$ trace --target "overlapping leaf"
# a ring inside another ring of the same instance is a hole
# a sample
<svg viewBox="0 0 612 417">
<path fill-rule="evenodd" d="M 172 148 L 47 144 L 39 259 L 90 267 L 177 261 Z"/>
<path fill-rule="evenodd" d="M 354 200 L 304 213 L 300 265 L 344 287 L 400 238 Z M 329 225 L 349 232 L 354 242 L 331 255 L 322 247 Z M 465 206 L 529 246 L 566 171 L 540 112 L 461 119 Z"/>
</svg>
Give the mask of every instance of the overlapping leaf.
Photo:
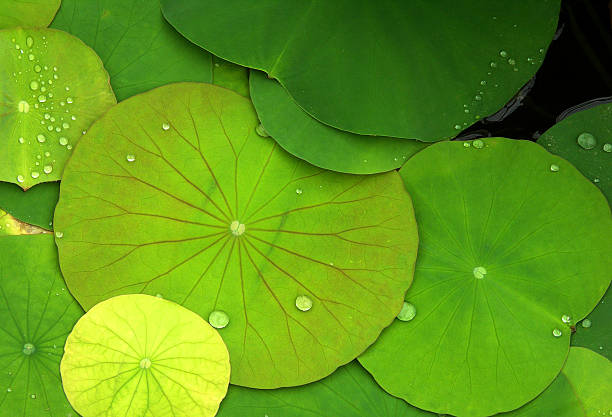
<svg viewBox="0 0 612 417">
<path fill-rule="evenodd" d="M 47 27 L 52 20 L 60 6 L 61 0 L 30 0 L 26 1 L 20 0 L 0 0 L 0 29 L 16 27 Z"/>
</svg>

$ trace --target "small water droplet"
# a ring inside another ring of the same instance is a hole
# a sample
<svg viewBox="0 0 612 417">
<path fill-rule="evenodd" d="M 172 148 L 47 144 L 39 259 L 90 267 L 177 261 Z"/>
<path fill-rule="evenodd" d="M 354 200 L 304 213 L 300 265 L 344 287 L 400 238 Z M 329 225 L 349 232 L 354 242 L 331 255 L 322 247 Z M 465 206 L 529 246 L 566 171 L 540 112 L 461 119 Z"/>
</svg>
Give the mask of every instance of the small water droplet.
<svg viewBox="0 0 612 417">
<path fill-rule="evenodd" d="M 67 96 L 66 101 L 68 104 L 72 104 L 73 102 L 73 98 L 69 97 L 68 98 Z"/>
<path fill-rule="evenodd" d="M 56 231 L 55 234 L 56 238 L 60 239 L 64 236 L 63 232 L 59 231 Z"/>
<path fill-rule="evenodd" d="M 238 221 L 238 220 L 234 220 L 230 225 L 230 229 L 232 233 L 234 236 L 238 236 L 242 235 L 245 231 L 246 226 Z"/>
<path fill-rule="evenodd" d="M 603 146 L 603 150 L 604 152 L 608 152 L 608 153 L 612 152 L 612 144 L 608 143 L 605 143 Z"/>
<path fill-rule="evenodd" d="M 63 122 L 62 125 L 62 126 L 64 129 L 68 129 L 70 126 L 67 122 Z"/>
<path fill-rule="evenodd" d="M 465 148 L 468 148 L 472 145 L 468 142 L 464 142 L 463 145 Z"/>
<path fill-rule="evenodd" d="M 9 388 L 7 388 L 7 392 L 10 393 L 12 392 L 12 390 L 9 386 Z"/>
<path fill-rule="evenodd" d="M 169 130 L 170 128 L 170 124 L 166 122 L 165 121 L 162 125 L 162 129 L 165 131 Z"/>
<path fill-rule="evenodd" d="M 304 191 L 300 188 L 297 188 L 295 191 L 297 195 L 301 195 L 303 192 Z"/>
<path fill-rule="evenodd" d="M 215 328 L 220 329 L 225 328 L 228 324 L 230 320 L 228 314 L 224 312 L 219 310 L 215 310 L 210 313 L 208 320 L 211 326 Z"/>
<path fill-rule="evenodd" d="M 34 54 L 29 53 L 31 54 L 28 55 L 28 59 L 31 61 L 33 61 L 35 58 Z"/>
<path fill-rule="evenodd" d="M 490 66 L 491 68 L 495 68 L 497 67 L 497 63 L 493 62 L 490 62 Z"/>
<path fill-rule="evenodd" d="M 487 84 L 486 80 L 483 80 L 479 83 L 483 86 L 485 86 Z"/>
<path fill-rule="evenodd" d="M 398 320 L 403 321 L 411 321 L 416 315 L 416 309 L 414 305 L 410 303 L 406 302 L 404 302 L 400 312 L 397 317 Z"/>
<path fill-rule="evenodd" d="M 62 147 L 63 146 L 67 145 L 68 141 L 67 138 L 63 137 L 60 137 L 59 139 L 59 143 Z"/>
<path fill-rule="evenodd" d="M 562 331 L 560 329 L 556 328 L 552 331 L 553 336 L 556 337 L 560 337 L 562 335 Z"/>
<path fill-rule="evenodd" d="M 590 328 L 592 324 L 591 320 L 589 319 L 584 319 L 581 323 L 582 327 L 585 328 Z"/>
<path fill-rule="evenodd" d="M 563 315 L 561 319 L 563 323 L 567 324 L 571 322 L 571 317 L 568 315 Z"/>
<path fill-rule="evenodd" d="M 34 80 L 35 81 L 31 81 L 29 86 L 30 86 L 31 91 L 32 90 L 37 90 L 39 88 L 39 84 L 38 82 Z"/>
<path fill-rule="evenodd" d="M 38 73 L 41 72 L 42 67 L 41 69 L 40 65 L 35 65 L 34 70 L 34 71 Z"/>
<path fill-rule="evenodd" d="M 597 143 L 596 138 L 591 134 L 587 132 L 585 132 L 580 134 L 577 138 L 577 143 L 584 149 L 589 150 L 595 148 L 595 147 Z"/>
<path fill-rule="evenodd" d="M 453 127 L 457 130 L 461 130 L 462 126 L 459 124 L 457 124 Z"/>
<path fill-rule="evenodd" d="M 478 101 L 482 100 L 482 96 L 481 95 L 477 95 L 473 98 L 476 98 L 474 99 Z"/>
<path fill-rule="evenodd" d="M 27 47 L 32 47 L 32 46 L 34 42 L 34 41 L 32 37 L 28 36 L 26 39 L 26 43 Z"/>
<path fill-rule="evenodd" d="M 269 137 L 269 135 L 261 123 L 256 127 L 256 133 L 261 137 Z"/>
<path fill-rule="evenodd" d="M 26 141 L 25 140 L 23 137 L 19 137 L 18 142 L 22 144 Z"/>
<path fill-rule="evenodd" d="M 297 297 L 296 296 L 295 303 L 296 307 L 301 311 L 305 312 L 310 310 L 313 306 L 313 302 L 311 298 L 306 295 L 301 295 Z"/>
<path fill-rule="evenodd" d="M 53 167 L 50 165 L 45 165 L 43 169 L 43 172 L 47 174 L 49 174 L 53 171 Z"/>
<path fill-rule="evenodd" d="M 482 279 L 486 276 L 487 272 L 487 271 L 484 267 L 480 266 L 478 266 L 473 269 L 473 273 L 474 277 L 478 279 Z"/>
<path fill-rule="evenodd" d="M 32 355 L 36 350 L 35 346 L 31 343 L 25 343 L 23 346 L 22 352 L 26 355 Z"/>
<path fill-rule="evenodd" d="M 46 141 L 46 137 L 42 134 L 38 134 L 37 137 L 38 142 L 40 143 L 44 143 Z"/>
<path fill-rule="evenodd" d="M 42 103 L 46 102 L 46 96 L 44 95 L 40 95 L 38 96 L 38 100 L 41 104 Z"/>
<path fill-rule="evenodd" d="M 505 50 L 501 50 L 503 51 L 500 51 L 499 55 L 504 58 L 505 58 L 509 55 L 508 54 Z"/>
<path fill-rule="evenodd" d="M 36 394 L 32 394 L 30 397 L 32 398 L 30 399 L 36 399 L 37 398 Z"/>
<path fill-rule="evenodd" d="M 559 167 L 559 166 L 555 164 L 551 164 L 550 167 L 550 171 L 554 172 L 558 172 L 560 168 Z"/>
<path fill-rule="evenodd" d="M 36 171 L 34 171 L 31 173 L 31 177 L 34 179 L 38 178 L 40 175 L 40 173 Z"/>
<path fill-rule="evenodd" d="M 134 162 L 135 160 L 135 155 L 133 154 L 127 154 L 126 156 L 126 160 L 129 162 Z"/>
<path fill-rule="evenodd" d="M 508 59 L 508 64 L 512 65 L 513 67 L 516 63 L 516 61 L 514 59 Z"/>
<path fill-rule="evenodd" d="M 484 141 L 477 139 L 472 142 L 473 146 L 478 149 L 482 149 L 484 146 Z"/>
<path fill-rule="evenodd" d="M 140 361 L 139 365 L 141 369 L 148 369 L 151 367 L 152 363 L 150 359 L 145 357 Z"/>
<path fill-rule="evenodd" d="M 163 299 L 163 295 L 160 293 L 158 293 L 154 296 L 161 299 Z"/>
</svg>

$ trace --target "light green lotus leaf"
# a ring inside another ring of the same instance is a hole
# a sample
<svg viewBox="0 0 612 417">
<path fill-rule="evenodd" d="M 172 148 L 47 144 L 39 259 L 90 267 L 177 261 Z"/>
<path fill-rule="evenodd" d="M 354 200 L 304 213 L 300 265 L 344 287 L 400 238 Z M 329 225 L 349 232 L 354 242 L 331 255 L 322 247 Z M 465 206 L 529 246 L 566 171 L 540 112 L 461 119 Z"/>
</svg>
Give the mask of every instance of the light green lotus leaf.
<svg viewBox="0 0 612 417">
<path fill-rule="evenodd" d="M 545 147 L 549 151 L 566 159 L 576 166 L 583 174 L 602 190 L 608 201 L 612 203 L 612 103 L 605 103 L 585 110 L 579 111 L 562 120 L 549 129 L 538 139 L 538 143 Z"/>
<path fill-rule="evenodd" d="M 8 29 L 0 31 L 0 60 L 3 64 L 4 77 L 0 77 L 0 141 L 3 151 L 0 157 L 0 180 L 15 183 L 26 190 L 37 183 L 60 180 L 65 162 L 71 154 L 71 150 L 91 123 L 116 102 L 109 84 L 108 76 L 98 56 L 78 39 L 64 32 L 50 29 Z"/>
<path fill-rule="evenodd" d="M 96 305 L 79 320 L 66 341 L 65 352 L 61 362 L 62 383 L 70 404 L 84 417 L 104 416 L 109 417 L 137 416 L 214 417 L 221 401 L 226 396 L 230 373 L 229 354 L 220 334 L 196 314 L 172 302 L 147 295 L 125 295 L 112 298 Z"/>
<path fill-rule="evenodd" d="M 399 313 L 405 292 L 411 282 L 417 247 L 417 232 L 410 199 L 397 172 L 366 177 L 335 173 L 316 168 L 284 152 L 273 140 L 256 135 L 257 117 L 249 100 L 225 88 L 206 84 L 183 83 L 163 87 L 120 103 L 94 124 L 73 155 L 61 186 L 60 199 L 55 215 L 55 226 L 64 236 L 57 240 L 63 273 L 72 292 L 87 310 L 100 300 L 122 293 L 159 294 L 194 311 L 220 329 L 231 355 L 233 384 L 261 388 L 298 385 L 321 379 L 360 354 Z"/>
<path fill-rule="evenodd" d="M 564 417 L 598 417 L 612 415 L 612 365 L 608 359 L 588 349 L 577 347 L 572 347 L 567 358 L 564 368 L 555 380 L 541 395 L 531 402 L 515 411 L 503 414 L 503 417 L 541 417 L 545 416 Z"/>
<path fill-rule="evenodd" d="M 50 230 L 52 226 L 53 213 L 59 197 L 59 182 L 51 182 L 39 184 L 25 192 L 18 185 L 5 182 L 0 182 L 0 208 L 13 216 L 20 221 Z"/>
<path fill-rule="evenodd" d="M 316 120 L 298 106 L 285 89 L 277 82 L 266 77 L 264 73 L 257 71 L 251 71 L 250 78 L 251 95 L 260 120 L 267 134 L 271 136 L 288 152 L 314 165 L 335 171 L 358 174 L 367 174 L 383 172 L 398 168 L 413 154 L 424 148 L 428 144 L 414 140 L 359 135 L 333 128 Z"/>
<path fill-rule="evenodd" d="M 51 235 L 37 235 L 33 236 L 0 236 L 0 342 L 0 417 L 76 416 L 62 389 L 59 366 L 63 347 L 69 332 L 83 312 L 66 288 L 58 267 L 57 252 Z"/>
<path fill-rule="evenodd" d="M 47 27 L 52 20 L 60 6 L 61 0 L 0 0 L 0 29 L 10 28 L 19 26 L 34 27 Z"/>
<path fill-rule="evenodd" d="M 184 36 L 214 54 L 237 64 L 264 71 L 283 85 L 302 108 L 323 123 L 354 133 L 435 141 L 451 137 L 480 118 L 495 112 L 510 100 L 535 73 L 543 59 L 544 53 L 556 30 L 560 0 L 520 1 L 492 0 L 382 1 L 354 0 L 258 0 L 255 5 L 252 0 L 161 0 L 163 15 Z"/>
<path fill-rule="evenodd" d="M 248 69 L 212 55 L 213 63 L 213 74 L 212 83 L 232 90 L 245 97 L 249 97 L 249 74 Z"/>
<path fill-rule="evenodd" d="M 110 74 L 112 85 L 118 100 L 173 82 L 184 81 L 212 82 L 212 70 L 211 55 L 182 38 L 163 18 L 158 0 L 63 0 L 62 5 L 51 26 L 68 32 L 78 37 L 97 52 Z"/>
<path fill-rule="evenodd" d="M 8 213 L 1 209 L 0 210 L 0 237 L 5 236 L 23 235 L 34 234 L 48 233 L 49 232 L 37 226 L 28 224 L 17 219 L 12 216 Z"/>
<path fill-rule="evenodd" d="M 326 416 L 343 417 L 433 417 L 437 415 L 413 407 L 401 400 L 393 397 L 381 389 L 367 372 L 355 361 L 340 368 L 323 380 L 299 387 L 284 388 L 273 390 L 259 390 L 235 386 L 231 386 L 221 406 L 217 417 L 299 417 L 322 417 Z"/>
<path fill-rule="evenodd" d="M 604 195 L 568 162 L 551 154 L 533 142 L 495 138 L 468 142 L 444 142 L 432 145 L 409 159 L 400 172 L 414 203 L 421 238 L 414 282 L 405 299 L 416 308 L 416 316 L 410 321 L 397 321 L 384 331 L 377 343 L 360 358 L 363 365 L 388 392 L 424 409 L 459 416 L 486 416 L 518 408 L 535 397 L 551 383 L 562 367 L 568 352 L 572 324 L 582 319 L 593 309 L 608 287 L 612 268 L 612 217 Z"/>
<path fill-rule="evenodd" d="M 609 297 L 610 293 L 610 288 L 608 290 L 595 309 L 589 313 L 585 319 L 575 325 L 576 332 L 572 336 L 571 345 L 578 346 L 586 347 L 610 359 L 611 358 L 612 338 L 612 319 L 612 299 Z"/>
</svg>

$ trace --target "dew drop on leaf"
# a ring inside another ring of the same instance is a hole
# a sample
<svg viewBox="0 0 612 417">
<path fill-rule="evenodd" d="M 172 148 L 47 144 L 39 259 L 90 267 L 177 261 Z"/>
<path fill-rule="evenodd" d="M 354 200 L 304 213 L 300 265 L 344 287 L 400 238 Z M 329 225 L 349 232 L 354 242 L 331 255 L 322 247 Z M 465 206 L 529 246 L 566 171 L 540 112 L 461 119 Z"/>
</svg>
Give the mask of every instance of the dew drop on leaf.
<svg viewBox="0 0 612 417">
<path fill-rule="evenodd" d="M 591 134 L 586 132 L 581 134 L 577 137 L 577 143 L 584 149 L 588 150 L 592 149 L 596 146 L 597 142 L 595 137 Z"/>
<path fill-rule="evenodd" d="M 554 337 L 560 337 L 562 334 L 561 330 L 557 328 L 555 328 L 552 333 Z"/>
<path fill-rule="evenodd" d="M 608 152 L 608 153 L 612 152 L 612 144 L 608 143 L 607 143 L 603 145 L 603 151 Z"/>
<path fill-rule="evenodd" d="M 486 276 L 487 272 L 487 271 L 484 267 L 480 266 L 478 266 L 473 269 L 473 273 L 474 277 L 478 279 L 482 279 Z"/>
<path fill-rule="evenodd" d="M 550 167 L 550 171 L 554 172 L 558 172 L 559 170 L 559 166 L 555 164 L 551 164 Z"/>
<path fill-rule="evenodd" d="M 33 354 L 36 350 L 35 346 L 31 343 L 25 343 L 23 347 L 22 351 L 24 354 L 29 356 L 29 355 Z"/>
<path fill-rule="evenodd" d="M 225 328 L 228 324 L 230 320 L 228 314 L 224 312 L 219 310 L 214 310 L 216 311 L 211 312 L 209 316 L 208 321 L 212 327 L 219 329 Z"/>
<path fill-rule="evenodd" d="M 398 320 L 403 321 L 411 321 L 416 315 L 416 309 L 414 305 L 410 303 L 406 302 L 404 302 L 401 310 L 397 317 Z"/>
<path fill-rule="evenodd" d="M 162 125 L 162 129 L 165 131 L 169 130 L 170 128 L 170 124 L 166 122 L 165 121 Z"/>
<path fill-rule="evenodd" d="M 129 162 L 134 162 L 135 160 L 135 155 L 131 154 L 127 154 L 129 155 L 126 155 L 126 160 Z"/>
<path fill-rule="evenodd" d="M 592 324 L 591 320 L 589 319 L 584 319 L 581 323 L 582 327 L 585 328 L 590 328 Z"/>
<path fill-rule="evenodd" d="M 296 296 L 295 303 L 296 307 L 301 311 L 305 312 L 310 310 L 313 306 L 313 302 L 311 298 L 305 295 L 301 295 L 297 297 Z"/>
<path fill-rule="evenodd" d="M 562 322 L 567 324 L 571 322 L 571 317 L 568 315 L 563 315 L 561 319 L 562 319 Z"/>
</svg>

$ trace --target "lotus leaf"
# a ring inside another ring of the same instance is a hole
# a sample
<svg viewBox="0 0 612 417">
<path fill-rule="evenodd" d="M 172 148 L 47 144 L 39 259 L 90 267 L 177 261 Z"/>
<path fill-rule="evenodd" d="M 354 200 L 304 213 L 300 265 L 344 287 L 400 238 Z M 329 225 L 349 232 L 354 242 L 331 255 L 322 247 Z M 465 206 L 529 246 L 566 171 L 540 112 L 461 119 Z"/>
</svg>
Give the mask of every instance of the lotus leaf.
<svg viewBox="0 0 612 417">
<path fill-rule="evenodd" d="M 78 39 L 64 32 L 50 29 L 7 29 L 0 31 L 0 58 L 5 76 L 0 77 L 0 92 L 2 92 L 0 120 L 0 140 L 3 150 L 0 160 L 0 180 L 15 183 L 26 190 L 37 183 L 60 180 L 65 162 L 71 154 L 71 149 L 94 120 L 116 102 L 109 84 L 108 76 L 98 56 Z"/>
<path fill-rule="evenodd" d="M 572 324 L 582 319 L 593 309 L 608 287 L 612 268 L 612 219 L 609 206 L 601 192 L 569 163 L 532 142 L 495 138 L 468 142 L 443 142 L 430 146 L 409 159 L 400 172 L 414 203 L 421 238 L 414 282 L 405 299 L 416 308 L 416 316 L 410 321 L 397 321 L 384 331 L 377 343 L 361 357 L 361 362 L 385 390 L 420 408 L 460 416 L 485 416 L 514 409 L 533 399 L 551 383 L 562 367 L 568 352 Z"/>
<path fill-rule="evenodd" d="M 55 218 L 61 267 L 71 291 L 86 310 L 105 298 L 124 293 L 159 294 L 200 314 L 220 330 L 231 354 L 233 384 L 261 388 L 298 385 L 321 379 L 362 352 L 397 315 L 412 279 L 418 239 L 411 201 L 397 172 L 365 177 L 335 173 L 317 168 L 287 154 L 273 140 L 257 135 L 258 119 L 249 100 L 230 90 L 209 84 L 181 83 L 159 88 L 125 101 L 110 110 L 90 128 L 71 159 L 62 184 Z"/>
<path fill-rule="evenodd" d="M 280 82 L 303 109 L 323 123 L 354 133 L 434 141 L 455 136 L 458 131 L 501 108 L 534 75 L 555 32 L 560 4 L 560 0 L 542 0 L 535 2 L 496 0 L 379 1 L 263 0 L 161 0 L 163 15 L 184 36 L 214 54 L 237 64 L 265 71 Z"/>
<path fill-rule="evenodd" d="M 33 27 L 47 27 L 52 20 L 60 6 L 61 0 L 30 0 L 26 1 L 20 0 L 0 0 L 0 29 L 22 26 Z"/>
<path fill-rule="evenodd" d="M 227 392 L 230 370 L 228 351 L 219 334 L 198 315 L 172 302 L 147 295 L 125 295 L 112 298 L 96 305 L 79 320 L 68 337 L 60 367 L 64 389 L 70 402 L 83 417 L 91 417 L 103 415 L 107 417 L 134 416 L 212 417 L 216 414 L 219 404 Z"/>
<path fill-rule="evenodd" d="M 359 135 L 329 127 L 313 118 L 300 108 L 278 82 L 267 78 L 262 72 L 251 71 L 250 80 L 253 102 L 263 127 L 283 148 L 292 154 L 317 166 L 335 171 L 358 174 L 368 174 L 387 171 L 398 168 L 405 162 L 408 157 L 425 147 L 425 143 L 412 140 Z"/>
<path fill-rule="evenodd" d="M 59 366 L 63 348 L 67 335 L 83 312 L 66 288 L 59 270 L 56 249 L 51 235 L 0 237 L 0 315 L 2 319 L 0 325 L 0 417 L 75 416 L 62 389 Z"/>
<path fill-rule="evenodd" d="M 39 184 L 25 192 L 18 186 L 14 184 L 5 182 L 0 182 L 0 207 L 13 216 L 21 221 L 47 229 L 51 229 L 52 223 L 53 213 L 59 197 L 59 182 L 51 182 Z"/>
<path fill-rule="evenodd" d="M 119 101 L 136 94 L 169 83 L 181 81 L 195 81 L 210 82 L 212 78 L 211 55 L 182 38 L 162 17 L 158 0 L 63 0 L 61 7 L 51 26 L 76 35 L 99 54 L 110 74 L 112 85 Z"/>
</svg>

